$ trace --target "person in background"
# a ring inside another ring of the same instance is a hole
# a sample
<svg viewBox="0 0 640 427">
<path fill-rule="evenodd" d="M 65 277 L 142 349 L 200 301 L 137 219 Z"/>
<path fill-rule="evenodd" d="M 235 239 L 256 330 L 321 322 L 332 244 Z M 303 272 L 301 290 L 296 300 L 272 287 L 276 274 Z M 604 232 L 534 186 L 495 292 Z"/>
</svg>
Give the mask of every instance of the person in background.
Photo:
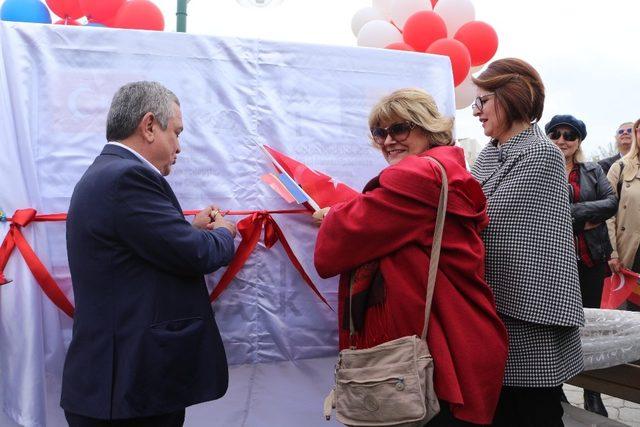
<svg viewBox="0 0 640 427">
<path fill-rule="evenodd" d="M 632 132 L 633 122 L 625 122 L 620 125 L 617 130 L 615 135 L 616 145 L 618 152 L 616 155 L 598 161 L 598 163 L 602 168 L 605 174 L 607 174 L 612 164 L 630 151 L 632 142 Z"/>
<path fill-rule="evenodd" d="M 360 350 L 408 335 L 422 335 L 430 255 L 441 186 L 441 170 L 430 157 L 441 163 L 448 177 L 449 189 L 444 231 L 428 329 L 427 340 L 435 364 L 434 387 L 442 410 L 427 426 L 467 426 L 491 423 L 500 391 L 507 351 L 506 331 L 496 312 L 492 294 L 484 279 L 484 248 L 479 233 L 487 224 L 485 199 L 480 187 L 466 169 L 463 150 L 452 145 L 452 119 L 441 116 L 432 97 L 421 90 L 405 89 L 391 93 L 374 106 L 369 117 L 372 142 L 390 165 L 366 185 L 362 194 L 350 201 L 317 211 L 314 216 L 321 223 L 315 250 L 315 267 L 322 278 L 341 274 L 339 289 L 339 345 L 341 350 L 353 344 Z M 356 333 L 350 342 L 349 302 L 350 282 L 354 278 L 352 311 Z"/>
<path fill-rule="evenodd" d="M 587 131 L 584 123 L 571 115 L 555 115 L 545 127 L 546 134 L 560 149 L 564 156 L 569 186 L 569 192 L 575 244 L 583 306 L 589 308 L 599 308 L 601 300 L 607 262 L 612 250 L 605 221 L 616 214 L 618 202 L 616 195 L 598 163 L 586 162 L 580 146 L 586 137 Z M 608 413 L 599 393 L 584 389 L 584 408 L 607 417 Z"/>
<path fill-rule="evenodd" d="M 488 201 L 489 224 L 482 234 L 486 249 L 486 278 L 495 295 L 498 312 L 505 323 L 509 337 L 509 352 L 502 391 L 493 426 L 562 426 L 561 385 L 583 369 L 583 357 L 579 329 L 584 323 L 584 318 L 574 245 L 564 159 L 559 149 L 550 141 L 537 124 L 543 111 L 545 93 L 543 83 L 538 73 L 531 65 L 519 59 L 508 58 L 495 61 L 473 81 L 477 87 L 477 97 L 472 107 L 490 141 L 481 152 L 472 169 L 473 176 L 478 180 Z"/>
<path fill-rule="evenodd" d="M 72 338 L 64 366 L 61 403 L 70 427 L 110 426 L 129 427 L 174 427 L 183 425 L 187 406 L 221 397 L 229 386 L 226 356 L 210 303 L 203 275 L 229 263 L 234 253 L 235 225 L 210 206 L 198 213 L 191 224 L 186 221 L 179 203 L 166 179 L 181 150 L 179 140 L 183 127 L 179 100 L 173 93 L 159 83 L 142 81 L 124 85 L 114 95 L 107 118 L 106 145 L 76 185 L 70 203 L 67 222 L 67 249 L 76 307 Z"/>
<path fill-rule="evenodd" d="M 607 177 L 619 198 L 619 204 L 617 214 L 607 221 L 609 236 L 613 249 L 609 265 L 613 272 L 619 272 L 623 267 L 640 273 L 640 154 L 640 118 L 632 125 L 632 142 L 630 151 L 619 160 L 614 163 L 609 171 Z M 626 309 L 640 312 L 640 294 L 634 293 L 631 298 L 634 301 L 627 301 Z"/>
</svg>

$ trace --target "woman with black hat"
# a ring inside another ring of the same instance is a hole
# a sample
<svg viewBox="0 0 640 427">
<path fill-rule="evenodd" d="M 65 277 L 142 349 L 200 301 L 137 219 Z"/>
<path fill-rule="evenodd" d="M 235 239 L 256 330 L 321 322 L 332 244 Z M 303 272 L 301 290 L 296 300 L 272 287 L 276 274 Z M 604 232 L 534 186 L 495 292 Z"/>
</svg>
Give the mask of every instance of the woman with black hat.
<svg viewBox="0 0 640 427">
<path fill-rule="evenodd" d="M 558 147 L 564 155 L 567 175 L 577 261 L 583 306 L 590 308 L 599 308 L 600 304 L 607 260 L 612 250 L 605 221 L 616 214 L 617 206 L 617 198 L 605 174 L 597 163 L 585 162 L 581 148 L 581 144 L 587 133 L 585 123 L 571 115 L 555 115 L 545 127 L 546 134 Z M 584 405 L 586 409 L 604 416 L 608 415 L 599 393 L 584 390 Z"/>
</svg>

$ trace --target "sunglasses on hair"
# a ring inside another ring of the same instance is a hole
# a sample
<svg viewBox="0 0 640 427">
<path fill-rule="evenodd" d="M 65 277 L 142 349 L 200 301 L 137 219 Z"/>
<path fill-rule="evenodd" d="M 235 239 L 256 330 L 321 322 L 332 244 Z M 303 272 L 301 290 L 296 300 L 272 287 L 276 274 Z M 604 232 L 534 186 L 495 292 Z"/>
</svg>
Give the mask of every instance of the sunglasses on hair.
<svg viewBox="0 0 640 427">
<path fill-rule="evenodd" d="M 548 137 L 552 140 L 558 140 L 562 136 L 566 142 L 567 141 L 571 142 L 577 140 L 579 135 L 575 132 L 571 131 L 564 131 L 562 132 L 558 130 L 554 130 L 548 134 Z"/>
<path fill-rule="evenodd" d="M 399 122 L 391 125 L 385 128 L 379 127 L 375 127 L 370 129 L 372 137 L 374 142 L 381 145 L 383 145 L 388 135 L 395 141 L 398 142 L 402 142 L 406 140 L 409 136 L 412 129 L 416 126 L 415 123 L 409 122 Z"/>
<path fill-rule="evenodd" d="M 633 129 L 630 127 L 626 128 L 624 128 L 618 129 L 617 134 L 619 135 L 623 135 L 624 133 L 631 134 Z"/>
</svg>

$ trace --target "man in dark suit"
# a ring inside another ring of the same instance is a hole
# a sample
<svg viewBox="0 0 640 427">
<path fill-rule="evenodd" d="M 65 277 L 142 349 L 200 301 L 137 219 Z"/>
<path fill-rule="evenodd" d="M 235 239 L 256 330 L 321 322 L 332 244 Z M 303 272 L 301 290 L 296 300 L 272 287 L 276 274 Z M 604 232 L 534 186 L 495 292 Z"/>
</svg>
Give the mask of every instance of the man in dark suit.
<svg viewBox="0 0 640 427">
<path fill-rule="evenodd" d="M 615 135 L 617 150 L 618 148 L 618 154 L 598 161 L 605 174 L 607 174 L 611 166 L 619 159 L 630 151 L 632 140 L 632 132 L 633 122 L 625 122 L 620 125 L 617 130 Z"/>
<path fill-rule="evenodd" d="M 179 203 L 165 178 L 180 152 L 179 135 L 183 129 L 179 100 L 172 92 L 156 82 L 134 82 L 121 87 L 113 98 L 107 120 L 107 144 L 76 185 L 70 204 L 67 223 L 67 250 L 76 306 L 72 339 L 65 362 L 61 402 L 70 426 L 182 426 L 187 406 L 221 397 L 226 393 L 228 378 L 226 356 L 209 300 L 203 276 L 230 262 L 234 253 L 235 224 L 225 219 L 214 206 L 206 208 L 197 215 L 191 224 L 185 220 Z"/>
</svg>

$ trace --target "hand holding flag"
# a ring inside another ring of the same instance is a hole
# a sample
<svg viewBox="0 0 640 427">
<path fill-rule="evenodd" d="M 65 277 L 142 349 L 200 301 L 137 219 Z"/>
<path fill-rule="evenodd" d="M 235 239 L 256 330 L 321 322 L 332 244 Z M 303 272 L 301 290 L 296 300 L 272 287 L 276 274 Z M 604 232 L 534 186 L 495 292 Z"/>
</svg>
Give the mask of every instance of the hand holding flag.
<svg viewBox="0 0 640 427">
<path fill-rule="evenodd" d="M 640 294 L 640 274 L 622 267 L 618 273 L 613 272 L 611 276 L 606 278 L 604 282 L 601 300 L 600 308 L 607 309 L 615 309 L 624 303 L 627 299 L 631 299 L 636 294 Z"/>
</svg>

